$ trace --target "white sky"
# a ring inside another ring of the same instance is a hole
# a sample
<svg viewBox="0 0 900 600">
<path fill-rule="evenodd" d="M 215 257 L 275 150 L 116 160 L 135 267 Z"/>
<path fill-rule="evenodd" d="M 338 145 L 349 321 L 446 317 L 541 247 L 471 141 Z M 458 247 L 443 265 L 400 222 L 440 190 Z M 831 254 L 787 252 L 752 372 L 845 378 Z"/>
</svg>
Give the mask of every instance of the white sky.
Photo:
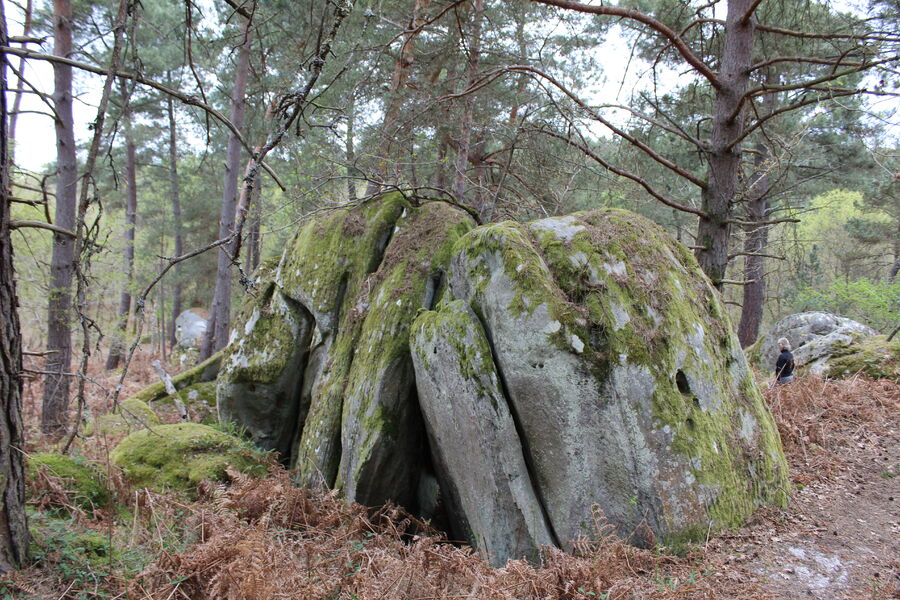
<svg viewBox="0 0 900 600">
<path fill-rule="evenodd" d="M 627 104 L 631 93 L 637 88 L 650 89 L 650 79 L 637 80 L 646 67 L 635 60 L 625 74 L 630 49 L 619 35 L 610 35 L 606 43 L 596 50 L 603 59 L 604 73 L 594 89 L 584 93 L 594 103 Z M 16 134 L 16 161 L 20 167 L 33 171 L 40 171 L 46 164 L 55 162 L 55 135 L 52 118 L 48 115 L 25 113 L 19 115 Z M 74 111 L 76 138 L 79 143 L 86 142 L 91 134 L 87 127 L 96 116 L 96 107 L 100 94 L 101 76 L 76 71 Z M 27 80 L 44 93 L 49 94 L 53 92 L 53 71 L 49 62 L 37 61 L 26 61 L 25 72 Z M 33 94 L 26 94 L 23 98 L 21 110 L 49 112 L 45 104 Z M 10 35 L 21 34 L 20 12 L 17 7 L 7 4 Z M 678 73 L 664 73 L 661 82 L 663 88 L 673 89 L 678 86 Z M 8 72 L 8 86 L 13 89 L 18 81 L 14 73 Z M 852 8 L 854 0 L 841 0 L 836 3 L 842 8 Z M 41 52 L 52 53 L 52 40 L 48 40 Z M 894 127 L 891 138 L 900 137 L 900 128 Z M 12 65 L 18 68 L 19 57 L 10 56 Z M 12 92 L 8 92 L 8 106 L 12 107 Z M 889 106 L 896 107 L 898 103 L 896 99 L 892 99 Z M 605 131 L 597 130 L 595 134 L 604 135 Z M 620 85 L 624 76 L 625 84 Z"/>
</svg>

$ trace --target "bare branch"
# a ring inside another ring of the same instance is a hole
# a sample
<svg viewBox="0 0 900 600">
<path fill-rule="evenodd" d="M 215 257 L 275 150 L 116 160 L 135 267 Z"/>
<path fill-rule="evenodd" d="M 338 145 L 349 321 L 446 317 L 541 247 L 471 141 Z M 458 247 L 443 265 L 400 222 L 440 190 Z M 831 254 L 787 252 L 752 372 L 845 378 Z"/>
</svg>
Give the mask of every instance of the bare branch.
<svg viewBox="0 0 900 600">
<path fill-rule="evenodd" d="M 761 4 L 762 0 L 754 0 L 751 6 L 747 9 L 746 13 L 742 16 L 739 22 L 742 27 L 748 25 L 756 10 L 760 4 Z"/>
<path fill-rule="evenodd" d="M 68 237 L 75 238 L 75 233 L 71 231 L 56 225 L 42 221 L 22 220 L 12 220 L 8 222 L 11 229 L 36 228 L 48 230 L 64 235 Z"/>
<path fill-rule="evenodd" d="M 702 218 L 709 218 L 706 213 L 698 209 L 680 204 L 668 198 L 658 191 L 644 179 L 637 175 L 615 166 L 610 163 L 585 146 L 575 141 L 568 137 L 546 129 L 539 129 L 538 132 L 558 139 L 576 148 L 608 170 L 616 174 L 631 180 L 641 186 L 653 197 L 664 204 L 674 209 L 696 215 Z"/>
<path fill-rule="evenodd" d="M 604 5 L 596 6 L 583 4 L 569 0 L 531 0 L 538 3 L 589 14 L 614 16 L 628 19 L 642 23 L 669 40 L 682 57 L 700 74 L 709 81 L 712 86 L 717 89 L 721 89 L 721 82 L 711 68 L 692 52 L 685 41 L 673 30 L 664 23 L 636 9 Z"/>
<path fill-rule="evenodd" d="M 182 103 L 199 108 L 227 127 L 239 140 L 244 148 L 253 156 L 254 150 L 231 121 L 214 108 L 200 101 L 194 96 L 186 94 L 136 73 L 121 71 L 116 76 L 131 80 L 177 98 Z M 107 75 L 107 70 L 97 66 L 53 55 L 45 54 L 7 46 L 0 46 L 0 51 L 31 59 L 66 64 L 79 69 L 101 75 Z M 261 165 L 283 191 L 287 190 L 285 185 L 267 163 L 262 161 Z"/>
</svg>

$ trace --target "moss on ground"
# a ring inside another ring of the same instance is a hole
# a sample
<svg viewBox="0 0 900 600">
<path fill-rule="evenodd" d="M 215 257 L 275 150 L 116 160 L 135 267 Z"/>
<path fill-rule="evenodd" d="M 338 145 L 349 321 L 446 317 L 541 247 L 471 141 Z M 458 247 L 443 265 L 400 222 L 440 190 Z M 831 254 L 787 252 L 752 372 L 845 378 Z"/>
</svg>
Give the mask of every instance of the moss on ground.
<svg viewBox="0 0 900 600">
<path fill-rule="evenodd" d="M 98 417 L 85 427 L 85 435 L 89 436 L 94 434 L 105 435 L 113 435 L 126 433 L 160 424 L 160 418 L 147 403 L 133 397 L 122 402 L 116 411 Z"/>
<path fill-rule="evenodd" d="M 857 374 L 861 374 L 872 379 L 886 379 L 900 383 L 900 336 L 888 342 L 886 336 L 880 335 L 862 339 L 845 346 L 833 354 L 829 360 L 826 375 L 833 378 L 842 378 L 851 377 Z"/>
<path fill-rule="evenodd" d="M 50 453 L 27 454 L 26 467 L 26 475 L 32 487 L 39 471 L 43 471 L 49 475 L 61 479 L 64 484 L 64 488 L 77 506 L 85 510 L 92 510 L 106 505 L 110 499 L 110 494 L 105 475 L 95 466 L 79 457 Z"/>
<path fill-rule="evenodd" d="M 206 479 L 215 480 L 225 480 L 227 467 L 246 473 L 260 475 L 265 474 L 267 461 L 266 455 L 253 448 L 249 442 L 202 424 L 184 423 L 171 425 L 162 425 L 133 433 L 123 440 L 111 453 L 112 462 L 120 467 L 128 480 L 135 486 L 146 487 L 162 491 L 169 489 L 192 493 L 196 488 L 197 484 Z"/>
</svg>

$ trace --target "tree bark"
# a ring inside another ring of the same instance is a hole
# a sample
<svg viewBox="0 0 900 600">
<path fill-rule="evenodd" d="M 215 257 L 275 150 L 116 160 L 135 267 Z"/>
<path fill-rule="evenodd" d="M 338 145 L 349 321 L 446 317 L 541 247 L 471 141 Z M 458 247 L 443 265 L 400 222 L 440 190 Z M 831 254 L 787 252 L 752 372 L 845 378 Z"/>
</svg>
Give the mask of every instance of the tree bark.
<svg viewBox="0 0 900 600">
<path fill-rule="evenodd" d="M 742 347 L 746 348 L 756 341 L 762 321 L 765 292 L 764 252 L 767 246 L 768 236 L 768 227 L 764 225 L 746 225 L 745 230 L 744 251 L 746 255 L 744 262 L 744 279 L 747 283 L 743 287 L 742 309 L 738 329 L 738 337 Z M 768 213 L 768 195 L 770 183 L 768 172 L 769 153 L 766 144 L 757 144 L 756 168 L 748 190 L 748 220 L 760 222 L 765 221 Z"/>
<path fill-rule="evenodd" d="M 58 435 L 64 434 L 68 426 L 69 386 L 68 374 L 71 358 L 71 334 L 69 321 L 75 240 L 66 235 L 54 233 L 49 285 L 47 355 L 44 370 L 49 373 L 45 378 L 43 395 L 41 428 L 44 433 Z M 54 62 L 54 87 L 53 100 L 57 118 L 55 122 L 57 154 L 57 169 L 55 225 L 74 232 L 76 222 L 77 180 L 77 167 L 72 98 L 72 66 Z M 54 0 L 54 55 L 68 58 L 72 52 L 72 13 L 71 0 Z"/>
<path fill-rule="evenodd" d="M 466 94 L 464 101 L 464 110 L 460 125 L 453 186 L 452 192 L 457 202 L 465 204 L 466 173 L 471 145 L 472 132 L 474 125 L 474 94 Z M 472 30 L 470 36 L 468 64 L 468 73 L 464 89 L 471 87 L 477 81 L 480 58 L 480 50 L 484 4 L 484 0 L 474 0 L 474 8 Z"/>
<path fill-rule="evenodd" d="M 207 358 L 227 344 L 230 326 L 232 258 L 227 251 L 233 244 L 226 244 L 221 247 L 218 253 L 216 284 L 211 313 L 214 325 L 208 329 L 201 352 L 201 360 Z M 233 233 L 238 186 L 237 180 L 240 168 L 241 143 L 237 136 L 233 134 L 229 136 L 224 180 L 222 206 L 219 228 L 219 238 L 225 238 Z M 249 73 L 250 53 L 252 32 L 250 20 L 245 20 L 241 31 L 242 41 L 238 51 L 234 83 L 232 93 L 231 121 L 239 132 L 243 128 L 245 107 L 245 91 Z"/>
<path fill-rule="evenodd" d="M 110 349 L 105 366 L 108 371 L 117 368 L 125 348 L 124 343 L 131 307 L 131 288 L 133 281 L 133 271 L 134 267 L 137 199 L 136 176 L 136 150 L 132 130 L 132 116 L 128 94 L 127 84 L 122 79 L 120 85 L 123 102 L 122 120 L 126 147 L 126 184 L 127 188 L 124 238 L 125 242 L 123 267 L 125 275 L 125 280 L 120 296 L 118 311 L 118 317 L 117 332 Z"/>
<path fill-rule="evenodd" d="M 24 429 L 21 416 L 22 400 L 22 342 L 17 311 L 18 303 L 9 223 L 11 206 L 9 178 L 10 162 L 6 94 L 0 94 L 0 180 L 0 289 L 0 357 L 0 575 L 22 567 L 27 557 L 29 538 L 25 508 L 25 482 L 23 453 Z M 0 44 L 9 45 L 5 14 L 5 3 L 0 3 Z M 6 90 L 7 54 L 0 55 L 0 89 Z"/>
<path fill-rule="evenodd" d="M 177 163 L 177 133 L 174 108 L 174 102 L 172 96 L 167 96 L 167 108 L 169 127 L 169 178 L 174 230 L 174 256 L 182 256 L 183 250 L 182 224 Z M 182 291 L 181 268 L 180 263 L 174 266 L 173 303 L 172 317 L 168 334 L 169 340 L 172 347 L 176 344 L 175 331 L 175 321 L 182 311 Z"/>
<path fill-rule="evenodd" d="M 726 268 L 728 264 L 728 242 L 731 231 L 731 219 L 737 192 L 741 161 L 741 148 L 739 143 L 729 147 L 731 141 L 739 138 L 744 129 L 743 109 L 737 110 L 750 81 L 750 68 L 753 58 L 754 19 L 743 19 L 755 0 L 728 0 L 728 14 L 725 20 L 725 44 L 718 76 L 720 84 L 716 91 L 716 103 L 708 154 L 707 186 L 701 194 L 702 208 L 708 217 L 701 217 L 697 229 L 697 260 L 716 288 L 721 290 Z"/>
<path fill-rule="evenodd" d="M 720 291 L 728 263 L 728 245 L 730 234 L 730 225 L 739 182 L 741 151 L 740 143 L 728 147 L 732 141 L 739 138 L 744 129 L 743 108 L 738 110 L 749 84 L 755 26 L 754 19 L 744 17 L 753 5 L 755 0 L 728 0 L 723 53 L 718 77 L 719 85 L 715 90 L 715 109 L 708 153 L 707 186 L 701 193 L 702 209 L 708 216 L 699 218 L 696 256 L 701 267 Z"/>
</svg>

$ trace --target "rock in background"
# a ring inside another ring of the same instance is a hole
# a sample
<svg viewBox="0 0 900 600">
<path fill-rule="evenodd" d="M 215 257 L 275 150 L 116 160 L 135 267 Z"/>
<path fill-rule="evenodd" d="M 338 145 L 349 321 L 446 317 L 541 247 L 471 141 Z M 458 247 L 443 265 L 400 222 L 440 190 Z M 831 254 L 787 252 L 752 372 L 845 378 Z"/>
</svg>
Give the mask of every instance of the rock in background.
<svg viewBox="0 0 900 600">
<path fill-rule="evenodd" d="M 846 349 L 853 344 L 877 334 L 875 330 L 851 319 L 824 312 L 804 312 L 786 316 L 780 320 L 755 344 L 747 349 L 748 356 L 761 371 L 774 373 L 774 366 L 778 356 L 777 340 L 783 337 L 790 341 L 795 361 L 804 373 L 827 374 L 832 355 L 845 353 Z"/>
</svg>

